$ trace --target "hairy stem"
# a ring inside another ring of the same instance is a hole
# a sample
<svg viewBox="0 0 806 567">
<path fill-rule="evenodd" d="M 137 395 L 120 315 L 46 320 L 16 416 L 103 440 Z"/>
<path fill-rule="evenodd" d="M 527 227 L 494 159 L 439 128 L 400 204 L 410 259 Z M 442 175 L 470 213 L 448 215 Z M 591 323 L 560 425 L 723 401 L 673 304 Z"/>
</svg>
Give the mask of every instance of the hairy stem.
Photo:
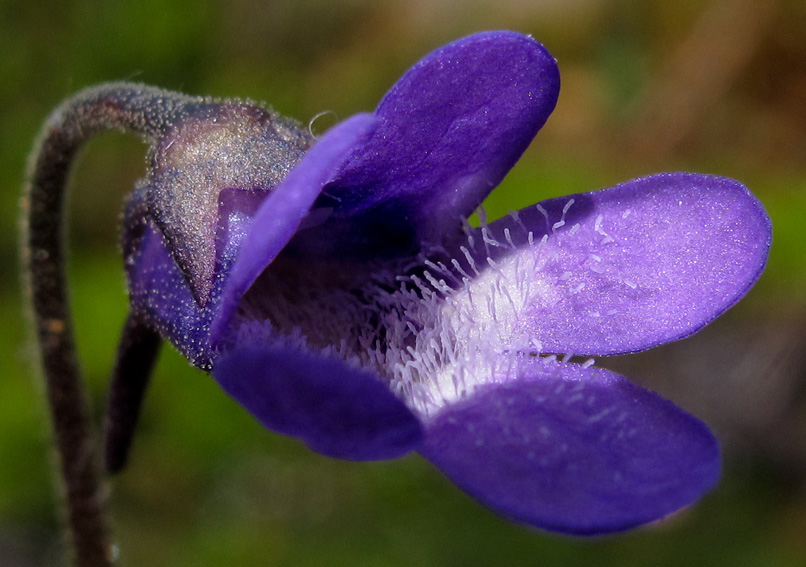
<svg viewBox="0 0 806 567">
<path fill-rule="evenodd" d="M 111 566 L 114 553 L 105 512 L 105 499 L 95 438 L 84 384 L 79 370 L 68 303 L 64 255 L 64 202 L 69 173 L 77 152 L 86 141 L 103 130 L 133 131 L 152 144 L 188 105 L 199 100 L 175 93 L 135 84 L 114 83 L 89 89 L 69 99 L 56 109 L 45 124 L 32 154 L 23 197 L 22 255 L 26 289 L 30 301 L 39 348 L 58 461 L 67 535 L 72 547 L 74 565 L 78 567 Z"/>
</svg>

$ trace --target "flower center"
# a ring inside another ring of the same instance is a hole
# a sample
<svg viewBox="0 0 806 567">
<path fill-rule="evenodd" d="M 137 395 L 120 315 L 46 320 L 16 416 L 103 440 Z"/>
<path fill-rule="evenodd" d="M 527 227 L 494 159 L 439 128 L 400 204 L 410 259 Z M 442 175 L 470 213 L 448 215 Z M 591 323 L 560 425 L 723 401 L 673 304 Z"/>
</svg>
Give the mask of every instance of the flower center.
<svg viewBox="0 0 806 567">
<path fill-rule="evenodd" d="M 537 298 L 550 302 L 558 289 L 554 280 L 540 270 L 552 253 L 548 235 L 537 238 L 525 229 L 504 230 L 504 238 L 499 240 L 486 227 L 474 234 L 468 229 L 467 238 L 452 254 L 442 249 L 399 260 L 350 264 L 342 259 L 307 261 L 282 253 L 256 282 L 242 300 L 238 324 L 238 341 L 250 343 L 277 342 L 341 359 L 348 364 L 375 371 L 411 408 L 423 415 L 432 415 L 442 406 L 470 394 L 478 385 L 502 382 L 514 376 L 520 358 L 542 354 L 542 344 L 535 339 L 534 324 L 524 325 L 523 314 Z"/>
</svg>

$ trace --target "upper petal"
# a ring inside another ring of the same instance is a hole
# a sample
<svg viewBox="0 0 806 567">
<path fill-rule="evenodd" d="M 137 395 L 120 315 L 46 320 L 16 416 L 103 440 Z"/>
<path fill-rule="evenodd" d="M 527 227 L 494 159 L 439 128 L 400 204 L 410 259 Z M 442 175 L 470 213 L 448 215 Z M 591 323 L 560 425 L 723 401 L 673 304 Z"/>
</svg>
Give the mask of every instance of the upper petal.
<svg viewBox="0 0 806 567">
<path fill-rule="evenodd" d="M 705 425 L 662 398 L 606 370 L 532 360 L 519 370 L 518 380 L 478 388 L 471 397 L 447 407 L 428 425 L 422 454 L 467 493 L 504 516 L 548 530 L 584 535 L 621 531 L 663 517 L 695 501 L 714 486 L 721 469 L 718 444 Z"/>
<path fill-rule="evenodd" d="M 555 61 L 542 45 L 522 34 L 500 31 L 475 34 L 435 50 L 416 64 L 390 89 L 375 111 L 380 124 L 372 137 L 361 147 L 356 148 L 351 157 L 328 184 L 316 206 L 333 209 L 332 221 L 320 230 L 317 246 L 326 250 L 333 232 L 352 241 L 341 253 L 360 255 L 405 248 L 415 242 L 441 239 L 446 229 L 456 230 L 458 220 L 469 215 L 517 161 L 554 108 L 559 90 L 559 74 Z M 340 219 L 348 219 L 350 223 L 340 224 Z"/>
<path fill-rule="evenodd" d="M 491 299 L 474 316 L 507 330 L 511 348 L 523 348 L 530 343 L 543 352 L 603 355 L 637 351 L 693 334 L 737 302 L 755 282 L 764 268 L 771 240 L 771 224 L 760 202 L 742 185 L 734 180 L 697 174 L 671 173 L 637 179 L 606 190 L 551 200 L 518 212 L 474 233 L 474 259 L 485 270 L 469 284 L 468 294 L 487 294 Z"/>
</svg>

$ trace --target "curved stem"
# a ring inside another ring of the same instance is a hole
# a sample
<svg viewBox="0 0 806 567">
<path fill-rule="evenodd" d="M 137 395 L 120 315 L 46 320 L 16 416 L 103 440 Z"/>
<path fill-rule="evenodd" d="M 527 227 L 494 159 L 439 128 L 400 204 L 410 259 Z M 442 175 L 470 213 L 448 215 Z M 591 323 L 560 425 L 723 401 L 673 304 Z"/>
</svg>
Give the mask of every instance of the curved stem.
<svg viewBox="0 0 806 567">
<path fill-rule="evenodd" d="M 98 456 L 85 387 L 79 370 L 68 303 L 63 244 L 64 197 L 71 166 L 80 147 L 95 134 L 108 129 L 137 132 L 151 145 L 190 104 L 200 100 L 191 97 L 138 84 L 114 83 L 89 89 L 69 99 L 56 109 L 45 124 L 32 154 L 23 199 L 22 254 L 26 288 L 30 300 L 39 347 L 60 470 L 66 525 L 76 567 L 98 567 L 111 565 L 114 551 L 104 509 L 105 501 Z"/>
</svg>

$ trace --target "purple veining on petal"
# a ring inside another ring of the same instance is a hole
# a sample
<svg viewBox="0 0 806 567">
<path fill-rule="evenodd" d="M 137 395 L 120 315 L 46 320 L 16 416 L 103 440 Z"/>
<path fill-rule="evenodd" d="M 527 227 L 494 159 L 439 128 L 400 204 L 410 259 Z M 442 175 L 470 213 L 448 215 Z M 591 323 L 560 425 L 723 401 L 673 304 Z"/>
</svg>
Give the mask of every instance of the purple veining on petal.
<svg viewBox="0 0 806 567">
<path fill-rule="evenodd" d="M 238 347 L 222 356 L 213 371 L 213 375 L 225 391 L 242 405 L 266 427 L 280 433 L 300 438 L 313 450 L 327 456 L 351 460 L 376 460 L 400 457 L 420 445 L 423 433 L 420 422 L 377 376 L 368 371 L 353 368 L 338 360 L 314 355 L 289 347 L 260 345 Z"/>
<path fill-rule="evenodd" d="M 771 239 L 771 224 L 762 206 L 743 185 L 729 179 L 697 174 L 676 173 L 640 178 L 606 190 L 554 199 L 532 206 L 473 233 L 475 262 L 486 272 L 470 284 L 479 293 L 485 289 L 502 312 L 511 311 L 513 349 L 526 346 L 515 337 L 530 337 L 542 352 L 570 352 L 580 354 L 603 355 L 639 351 L 695 333 L 742 298 L 763 271 Z M 506 298 L 489 282 L 500 280 L 510 291 Z M 487 256 L 495 262 L 495 269 L 489 267 Z"/>
<path fill-rule="evenodd" d="M 354 147 L 362 142 L 374 129 L 376 121 L 372 115 L 360 114 L 352 117 L 328 131 L 304 157 L 300 163 L 263 202 L 252 219 L 231 271 L 212 325 L 210 336 L 211 344 L 217 344 L 241 298 L 248 288 L 294 235 L 326 181 Z"/>
<path fill-rule="evenodd" d="M 481 388 L 470 398 L 445 408 L 427 427 L 423 454 L 463 490 L 504 516 L 545 529 L 579 535 L 618 532 L 660 518 L 686 506 L 713 488 L 721 470 L 718 444 L 705 425 L 662 398 L 605 370 L 531 359 L 519 371 L 516 381 Z"/>
</svg>

